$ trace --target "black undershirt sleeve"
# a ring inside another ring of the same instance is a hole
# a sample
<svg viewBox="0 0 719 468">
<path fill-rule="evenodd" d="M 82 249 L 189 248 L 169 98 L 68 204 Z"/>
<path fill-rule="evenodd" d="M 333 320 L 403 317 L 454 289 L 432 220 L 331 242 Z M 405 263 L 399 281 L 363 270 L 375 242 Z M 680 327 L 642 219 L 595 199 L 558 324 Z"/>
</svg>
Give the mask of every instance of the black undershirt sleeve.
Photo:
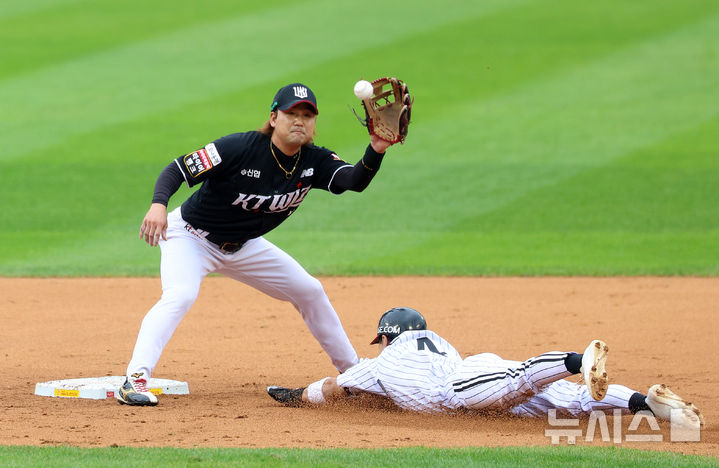
<svg viewBox="0 0 719 468">
<path fill-rule="evenodd" d="M 363 191 L 369 184 L 380 167 L 384 154 L 375 152 L 371 145 L 368 145 L 364 155 L 353 167 L 346 167 L 339 170 L 332 181 L 329 189 L 334 193 L 341 193 L 347 190 L 359 192 Z"/>
<path fill-rule="evenodd" d="M 179 188 L 184 180 L 183 174 L 174 161 L 173 160 L 160 174 L 155 185 L 152 203 L 160 203 L 167 206 L 170 198 Z"/>
</svg>

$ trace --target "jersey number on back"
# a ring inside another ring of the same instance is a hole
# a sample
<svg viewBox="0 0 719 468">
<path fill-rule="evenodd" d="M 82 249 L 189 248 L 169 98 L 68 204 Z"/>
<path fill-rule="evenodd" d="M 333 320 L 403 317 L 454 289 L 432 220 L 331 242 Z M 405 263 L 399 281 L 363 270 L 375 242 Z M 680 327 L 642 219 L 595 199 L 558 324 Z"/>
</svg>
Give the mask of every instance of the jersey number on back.
<svg viewBox="0 0 719 468">
<path fill-rule="evenodd" d="M 435 345 L 430 339 L 426 337 L 422 337 L 417 339 L 418 350 L 421 351 L 425 349 L 425 347 L 430 351 L 434 353 L 446 356 L 446 352 L 439 352 Z"/>
</svg>

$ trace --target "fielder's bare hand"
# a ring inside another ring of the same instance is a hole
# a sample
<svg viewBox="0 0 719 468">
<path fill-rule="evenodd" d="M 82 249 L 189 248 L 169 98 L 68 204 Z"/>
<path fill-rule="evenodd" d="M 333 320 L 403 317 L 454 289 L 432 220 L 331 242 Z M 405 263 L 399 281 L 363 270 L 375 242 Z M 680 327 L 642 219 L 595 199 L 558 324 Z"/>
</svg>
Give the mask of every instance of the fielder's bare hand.
<svg viewBox="0 0 719 468">
<path fill-rule="evenodd" d="M 387 148 L 389 148 L 393 144 L 382 139 L 375 135 L 370 135 L 370 143 L 372 147 L 377 153 L 384 154 Z"/>
<path fill-rule="evenodd" d="M 166 233 L 168 224 L 167 219 L 167 207 L 160 203 L 153 203 L 144 218 L 140 229 L 140 233 L 139 237 L 144 239 L 150 246 L 157 246 L 160 240 L 167 240 Z"/>
</svg>

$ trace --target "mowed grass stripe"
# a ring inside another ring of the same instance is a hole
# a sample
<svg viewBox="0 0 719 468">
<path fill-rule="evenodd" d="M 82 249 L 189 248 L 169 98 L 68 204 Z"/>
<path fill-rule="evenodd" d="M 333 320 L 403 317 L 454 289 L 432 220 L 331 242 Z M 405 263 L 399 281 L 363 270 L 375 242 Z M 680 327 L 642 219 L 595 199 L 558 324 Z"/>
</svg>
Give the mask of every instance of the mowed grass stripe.
<svg viewBox="0 0 719 468">
<path fill-rule="evenodd" d="M 405 4 L 369 0 L 358 10 L 352 3 L 318 0 L 207 24 L 195 25 L 188 29 L 100 54 L 96 54 L 0 84 L 0 101 L 9 112 L 0 115 L 0 123 L 6 130 L 2 144 L 16 149 L 0 156 L 4 160 L 20 157 L 32 150 L 48 147 L 70 136 L 88 132 L 103 126 L 139 118 L 148 113 L 166 110 L 240 88 L 250 86 L 283 76 L 291 69 L 303 70 L 332 58 L 375 45 L 386 43 L 415 32 L 515 4 L 517 1 L 466 2 L 454 0 L 439 4 L 428 2 L 407 9 Z M 316 24 L 311 33 L 297 27 L 297 18 L 304 18 L 311 14 Z M 403 18 L 389 28 L 384 18 Z M 382 20 L 376 18 L 381 10 Z"/>
<path fill-rule="evenodd" d="M 65 8 L 83 1 L 84 0 L 35 0 L 31 1 L 23 0 L 3 0 L 0 10 L 0 22 L 10 18 L 19 19 L 21 16 L 35 13 L 44 10 Z"/>
<path fill-rule="evenodd" d="M 709 4 L 702 0 L 679 3 L 671 0 L 662 0 L 650 3 L 612 0 L 599 2 L 542 1 L 500 10 L 491 15 L 474 18 L 436 30 L 427 31 L 395 46 L 408 48 L 402 68 L 408 82 L 413 83 L 415 93 L 422 98 L 417 114 L 422 119 L 422 108 L 432 109 L 432 115 L 459 119 L 465 116 L 455 114 L 456 108 L 446 104 L 515 93 L 516 89 L 526 85 L 533 86 L 542 76 L 551 79 L 581 65 L 595 62 L 600 58 L 640 43 L 649 43 L 675 31 L 679 31 L 707 18 L 719 14 L 719 3 Z M 388 55 L 380 58 L 380 49 L 367 52 L 367 61 L 384 60 L 378 67 L 394 67 L 398 59 Z M 527 106 L 521 104 L 511 110 L 520 115 L 527 111 Z M 339 66 L 352 66 L 348 61 Z M 709 52 L 705 59 L 709 60 L 713 57 Z M 422 56 L 421 62 L 413 59 Z"/>
<path fill-rule="evenodd" d="M 710 104 L 717 100 L 717 63 L 701 61 L 697 55 L 712 54 L 711 37 L 717 26 L 715 18 L 656 41 L 625 50 L 556 79 L 502 99 L 457 111 L 456 115 L 468 116 L 481 129 L 487 129 L 486 140 L 478 139 L 476 147 L 458 135 L 454 139 L 450 127 L 436 133 L 448 141 L 461 141 L 469 148 L 476 148 L 476 153 L 468 153 L 460 148 L 433 158 L 428 151 L 420 165 L 416 163 L 417 152 L 406 164 L 413 166 L 415 178 L 403 179 L 399 173 L 407 168 L 387 164 L 383 178 L 387 183 L 375 183 L 375 189 L 366 195 L 370 200 L 351 200 L 358 206 L 342 207 L 358 214 L 337 228 L 313 238 L 323 246 L 332 239 L 342 239 L 336 251 L 356 251 L 357 238 L 347 232 L 372 232 L 375 215 L 360 205 L 377 206 L 391 195 L 392 216 L 383 218 L 380 236 L 389 236 L 393 241 L 378 243 L 360 259 L 345 261 L 346 256 L 335 256 L 343 263 L 339 268 L 326 267 L 322 271 L 337 272 L 344 267 L 396 273 L 406 267 L 419 272 L 430 270 L 434 262 L 448 266 L 441 270 L 451 272 L 456 264 L 464 272 L 488 272 L 486 265 L 471 252 L 487 242 L 481 238 L 484 226 L 469 221 L 496 209 L 500 214 L 511 201 L 533 198 L 535 191 L 595 168 L 605 166 L 637 150 L 716 117 L 717 109 Z M 700 264 L 702 273 L 713 271 L 712 262 L 703 260 L 699 249 L 661 249 L 661 240 L 668 241 L 666 236 L 659 236 L 659 241 L 629 262 L 614 263 L 611 257 L 601 258 L 602 246 L 592 249 L 601 256 L 592 261 L 595 273 L 598 260 L 614 266 L 602 271 L 618 273 L 628 266 L 634 274 L 645 270 L 635 266 L 645 261 L 647 256 L 659 256 L 659 261 L 648 259 L 654 273 L 665 271 L 687 273 L 692 267 L 676 268 L 677 258 Z M 289 229 L 303 230 L 311 227 L 307 220 L 297 217 L 285 230 L 270 235 L 279 242 L 291 243 L 295 239 Z M 542 266 L 530 266 L 531 256 L 542 244 L 532 242 L 523 252 L 524 260 L 512 269 L 515 274 L 523 270 L 541 272 Z M 499 259 L 513 255 L 514 245 L 494 242 L 495 254 Z M 339 215 L 339 208 L 328 203 L 321 207 L 312 205 L 329 220 Z M 562 248 L 571 238 L 544 235 L 543 240 Z M 694 180 L 678 178 L 674 183 L 689 190 L 695 189 Z M 297 252 L 298 257 L 310 263 L 317 260 L 315 252 Z M 617 200 L 614 209 L 621 211 L 623 204 L 642 203 L 630 195 L 625 201 Z M 641 227 L 645 231 L 666 229 L 661 223 L 651 222 Z M 530 110 L 528 116 L 512 114 L 523 101 Z M 687 225 L 687 235 L 694 240 L 705 235 Z M 555 258 L 553 263 L 542 264 L 555 273 L 561 260 Z M 688 214 L 700 223 L 704 215 L 711 215 L 711 202 L 702 216 Z M 610 244 L 616 246 L 630 235 L 620 233 Z M 572 204 L 572 198 L 548 202 L 547 210 L 556 203 Z M 692 149 L 697 139 L 689 136 L 682 144 Z M 423 148 L 438 147 L 432 143 L 412 140 Z M 707 179 L 703 185 L 709 196 L 714 183 Z M 428 138 L 431 132 L 418 130 L 416 139 Z M 412 198 L 400 194 L 416 193 L 416 187 L 428 188 Z M 577 258 L 563 273 L 582 266 Z M 581 184 L 587 190 L 593 190 L 590 177 Z M 709 230 L 701 246 L 705 248 L 713 235 Z M 397 245 L 418 245 L 399 252 Z M 451 233 L 461 229 L 462 243 Z M 585 240 L 574 238 L 579 252 Z M 427 128 L 440 128 L 439 122 L 429 122 Z M 681 75 L 671 72 L 674 66 L 686 72 Z M 652 200 L 652 191 L 641 194 Z M 705 129 L 705 137 L 717 133 Z M 612 212 L 601 214 L 613 220 Z M 696 79 L 682 79 L 685 73 Z M 534 210 L 544 207 L 530 204 Z M 521 207 L 514 205 L 507 212 Z"/>
<path fill-rule="evenodd" d="M 421 245 L 399 250 L 382 257 L 374 257 L 368 248 L 365 252 L 368 256 L 345 262 L 347 251 L 334 246 L 330 252 L 320 251 L 306 256 L 294 255 L 308 270 L 320 275 L 383 275 L 502 276 L 718 276 L 719 268 L 716 261 L 718 229 L 699 232 L 666 233 L 660 232 L 638 236 L 630 232 L 615 230 L 598 232 L 575 231 L 555 232 L 447 232 L 433 237 Z M 393 234 L 382 236 L 383 241 L 400 247 L 408 244 L 407 239 L 416 233 Z M 366 244 L 367 235 L 348 235 L 354 242 L 353 249 Z M 323 233 L 316 233 L 314 246 L 322 245 Z M 424 238 L 423 233 L 415 234 Z"/>
<path fill-rule="evenodd" d="M 613 0 L 591 4 L 565 1 L 545 1 L 522 4 L 494 11 L 490 14 L 467 18 L 444 26 L 426 30 L 390 43 L 372 47 L 326 61 L 320 66 L 304 70 L 308 82 L 327 82 L 322 92 L 334 106 L 325 106 L 319 123 L 321 143 L 344 152 L 344 148 L 353 149 L 357 138 L 356 125 L 347 125 L 347 108 L 335 104 L 352 96 L 346 83 L 353 83 L 357 76 L 379 76 L 383 74 L 395 74 L 408 82 L 417 101 L 413 117 L 416 124 L 431 119 L 453 119 L 473 137 L 484 135 L 484 130 L 463 114 L 457 114 L 459 103 L 472 103 L 498 96 L 504 98 L 526 85 L 532 85 L 542 78 L 551 78 L 639 43 L 645 43 L 705 19 L 710 13 L 719 14 L 719 4 L 708 6 L 701 0 L 695 0 L 679 5 L 675 2 L 663 0 L 652 3 L 650 16 L 645 13 L 646 4 Z M 336 70 L 338 80 L 327 80 L 326 69 Z M 510 112 L 523 113 L 526 109 L 521 103 Z M 401 55 L 387 54 L 386 50 L 403 50 Z M 413 144 L 417 134 L 414 130 L 409 144 Z M 453 153 L 465 157 L 466 151 Z M 435 134 L 435 141 L 444 137 Z"/>
<path fill-rule="evenodd" d="M 29 11 L 18 9 L 18 13 L 25 13 L 21 18 L 16 15 L 7 18 L 0 12 L 0 43 L 8 45 L 0 49 L 0 80 L 81 58 L 86 55 L 105 52 L 111 49 L 165 35 L 177 30 L 186 30 L 202 23 L 215 22 L 221 18 L 238 17 L 290 3 L 290 0 L 276 1 L 271 4 L 259 0 L 238 2 L 231 0 L 216 0 L 197 2 L 166 0 L 155 0 L 148 2 L 133 0 L 120 2 L 85 0 L 67 1 L 61 2 L 46 2 L 48 7 Z M 25 5 L 34 5 L 39 2 L 24 2 Z"/>
<path fill-rule="evenodd" d="M 343 210 L 362 212 L 361 204 L 373 206 L 392 196 L 393 217 L 383 221 L 383 231 L 445 230 L 464 219 L 500 208 L 529 192 L 572 176 L 583 171 L 604 165 L 633 151 L 694 127 L 714 118 L 719 112 L 712 102 L 719 102 L 719 62 L 700 60 L 704 54 L 719 53 L 719 46 L 712 38 L 719 25 L 719 16 L 649 42 L 636 45 L 554 77 L 526 85 L 509 95 L 463 103 L 452 108 L 452 118 L 418 121 L 412 128 L 412 137 L 402 151 L 407 157 L 390 156 L 372 190 L 339 206 L 330 202 L 311 208 L 323 211 L 327 219 L 337 218 Z M 341 224 L 348 232 L 376 226 L 361 216 Z M 305 229 L 310 219 L 297 217 L 289 228 Z M 425 190 L 412 198 L 401 194 L 417 194 L 417 187 Z M 406 171 L 411 171 L 412 177 L 403 176 Z"/>
<path fill-rule="evenodd" d="M 418 245 L 394 251 L 381 258 L 360 259 L 355 264 L 342 266 L 360 271 L 370 268 L 374 273 L 395 274 L 408 269 L 437 274 L 608 275 L 719 275 L 719 196 L 716 191 L 719 181 L 719 144 L 714 136 L 719 133 L 719 117 L 710 122 L 685 133 L 637 150 L 607 165 L 585 171 L 569 178 L 528 193 L 500 209 L 471 218 L 449 230 L 426 238 Z M 406 233 L 409 239 L 425 237 L 421 232 Z M 393 245 L 408 245 L 402 239 L 392 238 Z"/>
<path fill-rule="evenodd" d="M 580 173 L 575 176 L 534 191 L 497 210 L 467 221 L 458 226 L 458 230 L 503 231 L 520 232 L 527 229 L 542 231 L 552 230 L 561 231 L 577 230 L 595 232 L 618 229 L 636 233 L 699 231 L 706 229 L 719 229 L 719 160 L 716 156 L 719 145 L 716 138 L 719 133 L 719 116 L 714 119 L 689 131 L 638 149 L 606 165 Z"/>
</svg>

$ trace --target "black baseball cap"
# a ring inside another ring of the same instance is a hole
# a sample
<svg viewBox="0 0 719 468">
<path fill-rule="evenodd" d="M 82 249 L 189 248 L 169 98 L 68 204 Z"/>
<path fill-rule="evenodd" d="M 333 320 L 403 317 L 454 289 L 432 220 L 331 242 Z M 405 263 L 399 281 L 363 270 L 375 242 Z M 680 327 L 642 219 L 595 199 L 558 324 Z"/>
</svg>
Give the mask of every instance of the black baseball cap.
<svg viewBox="0 0 719 468">
<path fill-rule="evenodd" d="M 310 105 L 316 114 L 318 114 L 318 110 L 315 95 L 309 87 L 300 83 L 292 83 L 283 87 L 276 93 L 270 111 L 280 110 L 285 111 L 301 103 L 306 103 Z"/>
</svg>

